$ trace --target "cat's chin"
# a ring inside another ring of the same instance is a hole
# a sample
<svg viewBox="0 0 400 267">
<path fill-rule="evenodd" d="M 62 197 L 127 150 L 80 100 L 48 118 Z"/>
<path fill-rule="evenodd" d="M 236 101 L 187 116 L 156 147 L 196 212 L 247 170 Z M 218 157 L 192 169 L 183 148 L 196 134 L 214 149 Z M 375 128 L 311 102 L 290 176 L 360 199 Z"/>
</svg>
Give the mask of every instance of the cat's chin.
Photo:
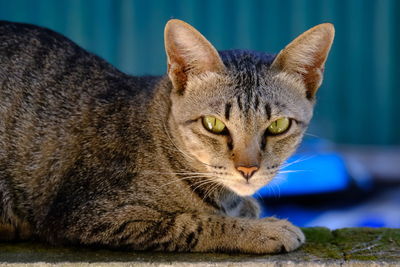
<svg viewBox="0 0 400 267">
<path fill-rule="evenodd" d="M 256 191 L 260 189 L 260 187 L 254 184 L 245 182 L 232 182 L 226 185 L 231 191 L 241 196 L 249 196 L 253 195 Z"/>
</svg>

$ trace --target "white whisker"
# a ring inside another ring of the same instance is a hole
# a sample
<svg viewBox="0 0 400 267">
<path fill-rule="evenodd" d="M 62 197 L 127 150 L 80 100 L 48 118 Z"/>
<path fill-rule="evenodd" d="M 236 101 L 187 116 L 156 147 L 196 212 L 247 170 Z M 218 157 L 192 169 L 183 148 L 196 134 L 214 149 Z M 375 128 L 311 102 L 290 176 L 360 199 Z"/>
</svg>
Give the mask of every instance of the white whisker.
<svg viewBox="0 0 400 267">
<path fill-rule="evenodd" d="M 280 188 L 278 184 L 272 182 L 270 185 L 272 186 L 270 188 L 272 189 L 273 193 L 274 194 L 276 198 L 280 198 Z M 275 187 L 276 189 L 278 193 L 277 195 L 274 189 Z"/>
<path fill-rule="evenodd" d="M 209 189 L 208 187 L 208 189 L 203 197 L 203 201 L 213 192 L 215 187 L 218 187 L 218 184 L 214 182 L 213 183 Z"/>
<path fill-rule="evenodd" d="M 258 197 L 256 198 L 262 199 L 263 198 L 261 194 L 257 191 L 256 192 L 256 193 Z"/>
<path fill-rule="evenodd" d="M 311 136 L 311 137 L 320 138 L 318 135 L 312 134 L 307 132 L 305 133 L 304 134 L 304 135 Z"/>
<path fill-rule="evenodd" d="M 278 171 L 278 174 L 295 173 L 302 172 L 310 172 L 310 170 L 286 170 L 284 171 Z"/>
<path fill-rule="evenodd" d="M 200 185 L 198 185 L 193 189 L 191 190 L 194 192 L 197 190 L 195 189 L 199 189 L 198 188 L 206 185 L 215 183 L 215 181 L 210 180 L 206 181 L 208 180 L 204 181 L 200 181 L 199 184 Z"/>
<path fill-rule="evenodd" d="M 294 161 L 288 163 L 282 164 L 282 167 L 281 165 L 280 169 L 284 169 L 295 164 L 308 160 L 314 157 L 315 156 L 311 155 L 309 156 L 304 156 Z"/>
</svg>

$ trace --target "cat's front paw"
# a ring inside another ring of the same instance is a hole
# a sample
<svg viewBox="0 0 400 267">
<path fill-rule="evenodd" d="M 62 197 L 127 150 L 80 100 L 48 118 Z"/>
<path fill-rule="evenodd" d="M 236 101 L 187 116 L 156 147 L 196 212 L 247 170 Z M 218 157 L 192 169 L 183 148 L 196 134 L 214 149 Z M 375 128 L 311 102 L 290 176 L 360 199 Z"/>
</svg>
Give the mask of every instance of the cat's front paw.
<svg viewBox="0 0 400 267">
<path fill-rule="evenodd" d="M 302 231 L 297 227 L 292 224 L 286 220 L 279 220 L 275 218 L 267 218 L 259 220 L 258 231 L 256 239 L 258 244 L 257 253 L 272 253 L 289 252 L 294 250 L 301 246 L 305 241 L 305 237 Z"/>
</svg>

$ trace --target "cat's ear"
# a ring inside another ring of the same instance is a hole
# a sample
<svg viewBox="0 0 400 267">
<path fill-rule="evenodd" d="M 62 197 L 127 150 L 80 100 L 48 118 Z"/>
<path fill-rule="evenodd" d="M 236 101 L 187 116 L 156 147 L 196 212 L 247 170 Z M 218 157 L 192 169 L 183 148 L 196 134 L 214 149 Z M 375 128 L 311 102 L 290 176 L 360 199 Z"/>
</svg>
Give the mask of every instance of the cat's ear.
<svg viewBox="0 0 400 267">
<path fill-rule="evenodd" d="M 206 72 L 220 72 L 224 70 L 224 65 L 217 51 L 205 37 L 190 25 L 182 21 L 175 19 L 171 19 L 166 25 L 164 34 L 165 40 L 165 47 L 168 60 L 168 74 L 172 82 L 175 89 L 181 92 L 183 91 L 189 78 L 193 75 L 197 75 Z"/>
<path fill-rule="evenodd" d="M 325 23 L 316 26 L 310 29 L 299 36 L 283 49 L 276 57 L 271 66 L 273 68 L 287 73 L 296 75 L 305 84 L 307 98 L 312 99 L 322 82 L 323 78 L 324 66 L 334 38 L 335 31 L 333 25 L 329 23 Z"/>
</svg>

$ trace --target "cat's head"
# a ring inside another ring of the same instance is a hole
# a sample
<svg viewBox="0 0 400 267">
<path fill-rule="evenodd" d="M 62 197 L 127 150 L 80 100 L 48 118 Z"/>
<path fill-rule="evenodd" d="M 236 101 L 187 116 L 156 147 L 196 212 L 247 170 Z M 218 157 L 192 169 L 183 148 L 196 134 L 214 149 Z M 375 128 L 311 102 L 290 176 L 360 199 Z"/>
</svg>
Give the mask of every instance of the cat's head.
<svg viewBox="0 0 400 267">
<path fill-rule="evenodd" d="M 205 176 L 229 188 L 240 195 L 250 195 L 270 181 L 283 163 L 296 149 L 312 116 L 315 94 L 322 81 L 324 65 L 334 37 L 334 27 L 330 24 L 321 24 L 305 32 L 293 41 L 275 57 L 266 54 L 239 50 L 219 52 L 197 31 L 185 22 L 178 20 L 170 20 L 165 27 L 165 44 L 168 60 L 168 74 L 172 84 L 170 126 L 174 128 L 182 152 L 200 162 Z"/>
</svg>

